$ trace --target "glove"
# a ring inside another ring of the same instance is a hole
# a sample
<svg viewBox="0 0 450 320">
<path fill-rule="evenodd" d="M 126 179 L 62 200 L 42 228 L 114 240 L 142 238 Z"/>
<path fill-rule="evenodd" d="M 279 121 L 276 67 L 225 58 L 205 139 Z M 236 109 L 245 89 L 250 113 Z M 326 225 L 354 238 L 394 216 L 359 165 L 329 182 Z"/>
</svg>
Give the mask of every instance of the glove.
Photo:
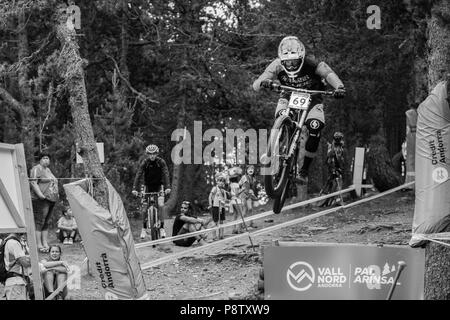
<svg viewBox="0 0 450 320">
<path fill-rule="evenodd" d="M 273 82 L 273 81 L 269 79 L 266 79 L 262 81 L 260 85 L 261 87 L 266 88 L 270 88 Z"/>
<path fill-rule="evenodd" d="M 138 191 L 134 190 L 132 190 L 132 194 L 137 197 L 138 195 Z"/>
<path fill-rule="evenodd" d="M 333 96 L 337 99 L 340 99 L 345 97 L 346 93 L 346 89 L 342 86 L 338 88 L 334 91 L 334 92 Z"/>
</svg>

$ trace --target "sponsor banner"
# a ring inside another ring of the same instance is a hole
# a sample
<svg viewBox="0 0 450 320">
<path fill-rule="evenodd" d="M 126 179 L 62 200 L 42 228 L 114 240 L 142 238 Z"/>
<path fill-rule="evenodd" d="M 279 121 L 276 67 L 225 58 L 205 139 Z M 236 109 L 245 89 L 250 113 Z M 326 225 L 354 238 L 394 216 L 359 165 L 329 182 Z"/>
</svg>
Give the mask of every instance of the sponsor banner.
<svg viewBox="0 0 450 320">
<path fill-rule="evenodd" d="M 447 86 L 445 81 L 436 85 L 432 92 L 418 107 L 418 113 L 416 139 L 415 164 L 416 168 L 415 183 L 416 190 L 415 195 L 415 209 L 412 228 L 413 235 L 410 241 L 410 246 L 418 246 L 422 245 L 424 241 L 414 236 L 417 234 L 438 233 L 443 231 L 450 221 L 450 197 L 448 196 L 450 192 L 450 182 L 449 178 L 450 164 L 450 110 L 447 98 Z"/>
<path fill-rule="evenodd" d="M 406 174 L 405 183 L 411 182 L 415 180 L 415 156 L 416 136 L 417 116 L 417 111 L 414 109 L 409 109 L 406 113 L 407 124 L 406 135 L 406 144 L 407 148 L 406 155 Z"/>
<path fill-rule="evenodd" d="M 128 299 L 144 299 L 146 295 L 146 289 L 139 261 L 136 254 L 131 230 L 123 204 L 118 193 L 108 181 L 109 211 L 100 206 L 87 191 L 89 187 L 86 180 L 82 180 L 64 185 L 68 200 L 75 217 L 83 242 L 84 248 L 100 288 L 103 292 L 105 300 Z"/>
<path fill-rule="evenodd" d="M 334 244 L 317 246 L 313 244 L 284 247 L 266 247 L 264 251 L 264 275 L 265 299 L 272 300 L 380 300 L 386 299 L 399 269 L 399 264 L 406 263 L 406 266 L 400 274 L 392 299 L 397 300 L 423 299 L 424 279 L 424 250 L 411 248 L 406 246 L 387 246 L 381 247 L 365 245 L 350 245 Z"/>
</svg>

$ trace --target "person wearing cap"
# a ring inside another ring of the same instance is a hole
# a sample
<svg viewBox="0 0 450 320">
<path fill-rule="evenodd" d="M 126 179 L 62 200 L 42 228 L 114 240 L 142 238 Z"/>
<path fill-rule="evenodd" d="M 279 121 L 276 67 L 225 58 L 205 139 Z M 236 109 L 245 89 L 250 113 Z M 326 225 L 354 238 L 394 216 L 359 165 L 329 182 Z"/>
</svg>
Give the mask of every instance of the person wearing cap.
<svg viewBox="0 0 450 320">
<path fill-rule="evenodd" d="M 48 235 L 48 230 L 50 218 L 53 212 L 54 207 L 59 198 L 58 182 L 49 167 L 50 161 L 50 155 L 46 153 L 40 153 L 38 157 L 39 163 L 32 168 L 30 172 L 30 180 L 32 204 L 34 217 L 36 228 L 36 232 L 37 246 L 39 251 L 45 253 L 49 252 Z"/>
<path fill-rule="evenodd" d="M 176 216 L 173 225 L 172 236 L 174 236 L 186 234 L 204 229 L 209 223 L 212 219 L 204 219 L 198 218 L 193 215 L 191 203 L 188 201 L 183 201 L 181 207 L 180 213 Z M 175 245 L 185 247 L 189 247 L 197 241 L 197 245 L 204 245 L 205 243 L 206 235 L 196 235 L 194 236 L 176 240 L 172 241 Z"/>
</svg>

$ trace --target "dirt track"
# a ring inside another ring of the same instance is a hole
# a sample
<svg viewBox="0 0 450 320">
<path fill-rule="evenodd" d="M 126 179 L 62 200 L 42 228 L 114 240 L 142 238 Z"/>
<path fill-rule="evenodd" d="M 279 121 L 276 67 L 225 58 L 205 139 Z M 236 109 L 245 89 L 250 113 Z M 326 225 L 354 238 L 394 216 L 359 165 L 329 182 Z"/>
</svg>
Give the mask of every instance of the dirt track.
<svg viewBox="0 0 450 320">
<path fill-rule="evenodd" d="M 297 225 L 254 237 L 253 242 L 260 247 L 255 251 L 250 247 L 248 238 L 244 237 L 211 247 L 191 255 L 145 270 L 144 277 L 150 299 L 226 299 L 233 297 L 253 300 L 256 296 L 256 284 L 261 263 L 258 257 L 259 248 L 272 244 L 272 240 L 341 243 L 380 244 L 389 244 L 406 245 L 409 240 L 414 209 L 414 198 L 411 193 L 396 192 L 392 194 L 349 209 L 344 212 L 340 211 Z M 88 275 L 85 266 L 82 270 L 81 290 L 73 290 L 70 294 L 72 299 L 102 299 L 101 291 L 93 277 Z M 274 222 L 256 221 L 258 229 L 320 211 L 322 208 L 308 207 L 268 217 Z M 170 254 L 157 248 L 137 249 L 141 264 Z M 79 264 L 85 257 L 80 245 L 64 248 L 64 258 L 70 263 Z M 179 252 L 186 249 L 167 244 L 163 248 L 169 248 L 173 252 Z M 171 230 L 171 221 L 167 221 L 167 230 Z"/>
</svg>

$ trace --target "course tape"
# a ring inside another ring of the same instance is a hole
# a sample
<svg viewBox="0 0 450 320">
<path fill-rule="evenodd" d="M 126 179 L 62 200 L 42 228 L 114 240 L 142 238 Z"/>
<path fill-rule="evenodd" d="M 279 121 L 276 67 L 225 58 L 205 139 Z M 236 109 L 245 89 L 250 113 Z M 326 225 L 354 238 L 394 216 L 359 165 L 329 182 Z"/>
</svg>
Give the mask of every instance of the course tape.
<svg viewBox="0 0 450 320">
<path fill-rule="evenodd" d="M 180 257 L 186 256 L 198 251 L 202 251 L 207 248 L 222 244 L 229 241 L 235 240 L 239 238 L 248 236 L 249 234 L 252 236 L 256 236 L 271 232 L 281 228 L 293 225 L 317 218 L 330 213 L 352 207 L 381 197 L 400 190 L 414 184 L 414 181 L 413 181 L 381 193 L 346 205 L 325 210 L 303 217 L 295 219 L 259 230 L 251 232 L 247 232 L 234 236 L 229 237 L 221 240 L 198 247 L 185 250 L 181 252 L 169 255 L 141 265 L 141 269 L 144 270 L 151 268 L 155 266 L 169 262 Z"/>
<path fill-rule="evenodd" d="M 165 238 L 141 243 L 135 245 L 136 249 L 144 248 L 158 244 L 171 242 L 175 240 L 183 239 L 202 234 L 209 233 L 213 231 L 219 230 L 221 228 L 227 228 L 236 225 L 242 224 L 242 220 L 238 220 L 240 219 L 234 221 L 211 228 L 202 230 L 180 235 Z M 354 186 L 350 186 L 349 188 L 326 195 L 314 198 L 297 203 L 289 205 L 283 208 L 281 212 L 288 210 L 296 208 L 319 201 L 348 192 L 352 191 L 356 188 Z M 245 222 L 263 218 L 274 214 L 273 211 L 267 211 L 262 213 L 257 214 L 244 218 Z"/>
<path fill-rule="evenodd" d="M 416 238 L 420 240 L 426 240 L 434 242 L 445 246 L 450 247 L 450 243 L 448 243 L 438 240 L 443 240 L 450 241 L 450 232 L 442 232 L 444 233 L 424 234 L 413 234 L 413 238 Z"/>
</svg>

